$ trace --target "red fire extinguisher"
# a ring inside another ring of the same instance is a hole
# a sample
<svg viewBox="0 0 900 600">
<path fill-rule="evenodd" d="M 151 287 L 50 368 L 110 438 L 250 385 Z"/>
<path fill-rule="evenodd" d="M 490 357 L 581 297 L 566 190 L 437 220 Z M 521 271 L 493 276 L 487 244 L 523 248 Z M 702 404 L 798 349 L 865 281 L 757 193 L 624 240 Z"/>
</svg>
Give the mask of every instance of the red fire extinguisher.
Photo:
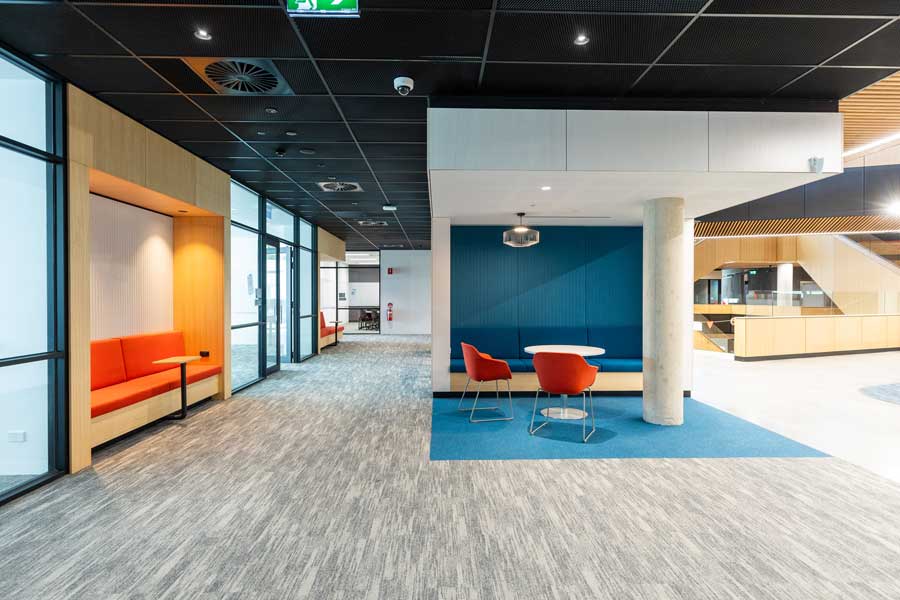
<svg viewBox="0 0 900 600">
<path fill-rule="evenodd" d="M 392 320 L 393 322 L 393 303 L 388 303 L 387 306 L 387 321 L 391 322 Z"/>
</svg>

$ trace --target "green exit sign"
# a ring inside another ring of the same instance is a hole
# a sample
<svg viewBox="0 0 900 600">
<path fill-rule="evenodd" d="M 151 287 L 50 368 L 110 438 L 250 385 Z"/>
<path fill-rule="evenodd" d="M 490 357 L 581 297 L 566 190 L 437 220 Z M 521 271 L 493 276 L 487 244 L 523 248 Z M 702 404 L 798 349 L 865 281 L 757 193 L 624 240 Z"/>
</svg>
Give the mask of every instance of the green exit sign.
<svg viewBox="0 0 900 600">
<path fill-rule="evenodd" d="M 355 17 L 359 16 L 359 0 L 287 0 L 287 12 L 293 16 L 343 17 Z"/>
</svg>

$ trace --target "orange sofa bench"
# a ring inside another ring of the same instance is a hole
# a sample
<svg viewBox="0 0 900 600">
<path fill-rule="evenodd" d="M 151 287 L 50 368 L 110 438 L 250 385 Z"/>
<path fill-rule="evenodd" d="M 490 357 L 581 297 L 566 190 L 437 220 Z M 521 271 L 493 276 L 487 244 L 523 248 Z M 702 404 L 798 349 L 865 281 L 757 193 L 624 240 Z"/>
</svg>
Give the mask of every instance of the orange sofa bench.
<svg viewBox="0 0 900 600">
<path fill-rule="evenodd" d="M 155 360 L 186 354 L 182 331 L 167 332 L 91 341 L 91 393 L 92 447 L 158 419 L 180 407 L 180 370 L 178 365 L 154 365 Z M 187 366 L 188 404 L 205 399 L 220 391 L 221 366 L 208 363 L 194 363 Z M 141 403 L 153 404 L 135 409 Z M 170 405 L 175 407 L 166 413 Z"/>
<path fill-rule="evenodd" d="M 324 313 L 320 311 L 319 320 L 320 335 L 319 336 L 319 348 L 320 350 L 325 347 L 332 344 L 337 340 L 343 339 L 344 326 L 339 325 L 336 327 L 332 325 L 327 325 L 325 320 Z"/>
</svg>

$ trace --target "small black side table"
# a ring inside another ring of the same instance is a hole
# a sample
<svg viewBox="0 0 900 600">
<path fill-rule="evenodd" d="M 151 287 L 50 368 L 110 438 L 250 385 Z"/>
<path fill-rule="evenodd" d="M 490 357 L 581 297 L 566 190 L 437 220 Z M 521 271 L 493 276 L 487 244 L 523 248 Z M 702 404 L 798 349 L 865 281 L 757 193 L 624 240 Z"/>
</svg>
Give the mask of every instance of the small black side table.
<svg viewBox="0 0 900 600">
<path fill-rule="evenodd" d="M 187 363 L 193 362 L 202 358 L 199 356 L 176 356 L 154 361 L 153 364 L 165 365 L 166 364 L 176 364 L 180 365 L 180 378 L 181 400 L 181 407 L 179 412 L 169 415 L 164 419 L 179 420 L 184 420 L 187 415 L 187 384 L 186 367 Z"/>
</svg>

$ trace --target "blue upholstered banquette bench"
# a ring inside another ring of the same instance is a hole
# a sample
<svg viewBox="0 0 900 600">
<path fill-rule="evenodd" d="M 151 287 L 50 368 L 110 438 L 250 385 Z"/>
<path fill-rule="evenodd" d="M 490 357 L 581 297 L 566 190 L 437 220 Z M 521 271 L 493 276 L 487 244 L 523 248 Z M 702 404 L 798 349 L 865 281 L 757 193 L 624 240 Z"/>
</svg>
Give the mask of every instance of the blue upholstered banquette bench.
<svg viewBox="0 0 900 600">
<path fill-rule="evenodd" d="M 642 372 L 642 333 L 640 325 L 617 327 L 569 328 L 471 328 L 454 328 L 451 332 L 451 372 L 466 372 L 459 342 L 465 342 L 475 346 L 481 351 L 508 362 L 512 373 L 527 373 L 534 372 L 531 355 L 523 351 L 525 347 L 535 345 L 560 344 L 597 346 L 607 350 L 603 356 L 587 358 L 588 363 L 599 367 L 600 372 Z"/>
</svg>

